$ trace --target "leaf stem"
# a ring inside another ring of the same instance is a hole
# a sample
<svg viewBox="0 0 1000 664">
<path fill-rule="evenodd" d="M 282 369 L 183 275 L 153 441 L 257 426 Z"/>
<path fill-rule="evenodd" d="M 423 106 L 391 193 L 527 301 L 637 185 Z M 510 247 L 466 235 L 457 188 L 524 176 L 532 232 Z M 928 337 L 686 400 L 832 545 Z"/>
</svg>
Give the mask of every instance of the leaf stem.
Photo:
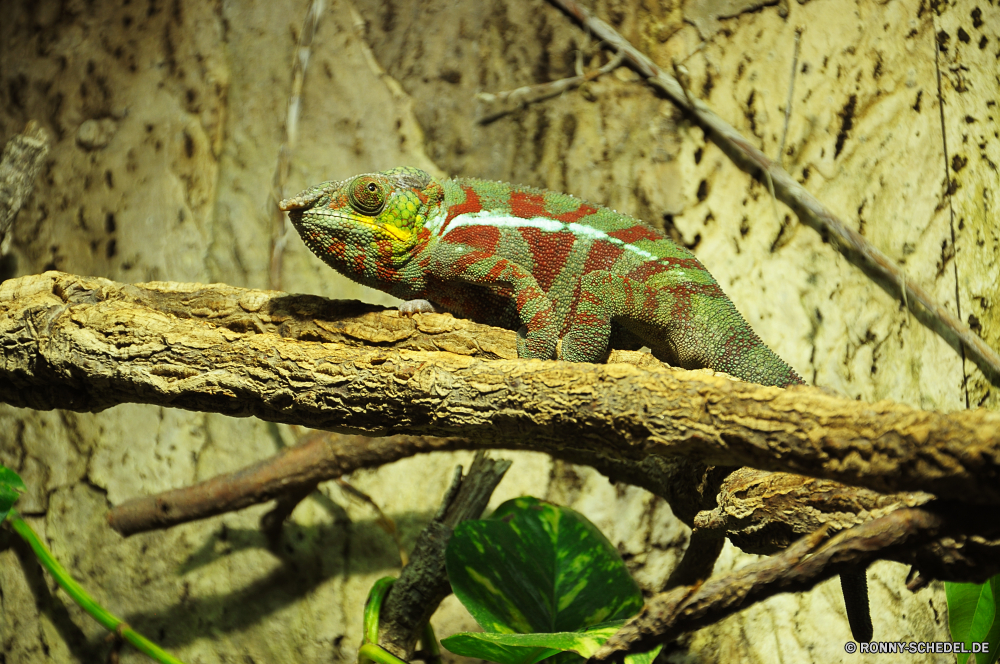
<svg viewBox="0 0 1000 664">
<path fill-rule="evenodd" d="M 408 663 L 392 654 L 380 646 L 374 643 L 364 643 L 359 650 L 358 660 L 359 664 L 366 664 L 371 661 L 377 664 L 408 664 Z"/>
<path fill-rule="evenodd" d="M 141 652 L 163 664 L 185 664 L 180 660 L 174 657 L 135 631 L 123 621 L 113 615 L 100 605 L 78 584 L 55 558 L 31 527 L 24 521 L 16 510 L 12 509 L 7 520 L 14 531 L 29 544 L 42 566 L 46 568 L 63 590 L 83 609 L 108 630 L 119 635 Z"/>
<path fill-rule="evenodd" d="M 442 660 L 440 656 L 440 646 L 438 642 L 433 628 L 429 620 L 424 627 L 422 635 L 422 648 L 427 654 L 424 660 L 426 664 L 442 664 Z"/>
</svg>

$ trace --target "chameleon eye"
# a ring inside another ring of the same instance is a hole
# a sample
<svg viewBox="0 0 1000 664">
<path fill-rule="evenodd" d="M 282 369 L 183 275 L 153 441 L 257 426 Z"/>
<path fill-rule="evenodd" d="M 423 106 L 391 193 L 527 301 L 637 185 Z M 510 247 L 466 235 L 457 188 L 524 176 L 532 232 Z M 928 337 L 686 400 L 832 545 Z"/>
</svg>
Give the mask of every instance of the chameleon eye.
<svg viewBox="0 0 1000 664">
<path fill-rule="evenodd" d="M 355 179 L 348 189 L 348 198 L 352 207 L 359 213 L 371 216 L 379 214 L 385 205 L 386 197 L 385 185 L 369 176 L 364 176 Z"/>
</svg>

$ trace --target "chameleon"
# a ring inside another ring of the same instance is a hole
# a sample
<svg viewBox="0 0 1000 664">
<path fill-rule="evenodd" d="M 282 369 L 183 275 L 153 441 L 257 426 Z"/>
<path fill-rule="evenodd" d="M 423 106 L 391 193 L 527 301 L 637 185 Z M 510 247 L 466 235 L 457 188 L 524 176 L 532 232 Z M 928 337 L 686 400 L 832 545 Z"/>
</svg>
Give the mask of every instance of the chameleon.
<svg viewBox="0 0 1000 664">
<path fill-rule="evenodd" d="M 355 281 L 405 300 L 399 309 L 404 315 L 441 310 L 482 323 L 517 331 L 518 357 L 586 362 L 603 362 L 611 349 L 638 350 L 645 346 L 664 363 L 688 369 L 710 368 L 753 383 L 783 387 L 805 383 L 800 376 L 758 337 L 712 276 L 691 251 L 633 217 L 566 194 L 500 182 L 472 179 L 438 179 L 410 166 L 317 184 L 279 203 L 308 248 L 332 268 Z M 857 641 L 872 639 L 865 571 L 842 575 L 847 612 Z"/>
</svg>

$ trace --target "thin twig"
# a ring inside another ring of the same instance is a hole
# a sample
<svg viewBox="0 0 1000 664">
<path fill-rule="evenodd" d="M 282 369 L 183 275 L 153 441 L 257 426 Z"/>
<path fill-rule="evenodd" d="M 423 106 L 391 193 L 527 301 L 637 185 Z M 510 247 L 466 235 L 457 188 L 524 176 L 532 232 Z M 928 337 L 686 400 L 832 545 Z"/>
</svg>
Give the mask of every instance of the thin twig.
<svg viewBox="0 0 1000 664">
<path fill-rule="evenodd" d="M 399 532 L 393 519 L 386 515 L 374 499 L 342 478 L 336 478 L 336 483 L 344 494 L 366 505 L 376 513 L 376 524 L 393 539 L 399 552 L 401 565 L 405 567 L 409 561 L 408 555 L 402 543 Z M 330 435 L 323 432 L 316 432 L 320 435 Z"/>
<path fill-rule="evenodd" d="M 124 536 L 170 527 L 278 499 L 280 504 L 262 520 L 265 530 L 276 528 L 290 511 L 281 507 L 307 495 L 320 482 L 332 479 L 361 468 L 373 468 L 421 453 L 499 447 L 488 442 L 480 443 L 469 439 L 402 436 L 379 438 L 353 437 L 320 433 L 257 463 L 231 473 L 226 473 L 193 485 L 129 500 L 113 508 L 107 516 L 110 526 Z M 668 501 L 677 516 L 690 527 L 698 510 L 706 508 L 702 488 L 716 486 L 702 483 L 703 464 L 652 457 L 642 460 L 614 459 L 603 454 L 566 448 L 549 451 L 553 457 L 574 463 L 589 465 L 610 478 L 644 488 Z M 710 498 L 714 506 L 714 490 L 710 490 Z"/>
<path fill-rule="evenodd" d="M 793 58 L 789 83 L 788 93 L 784 113 L 784 119 L 782 136 L 777 153 L 776 159 L 781 166 L 783 159 L 784 148 L 787 136 L 793 101 L 793 95 L 798 63 L 800 44 L 800 40 L 803 29 L 801 26 L 796 28 L 793 53 Z"/>
<path fill-rule="evenodd" d="M 521 87 L 513 90 L 496 93 L 477 93 L 476 98 L 488 106 L 488 110 L 484 111 L 478 120 L 479 124 L 487 124 L 507 114 L 515 111 L 529 104 L 556 96 L 614 70 L 624 62 L 624 54 L 618 53 L 612 57 L 610 61 L 598 69 L 584 74 L 536 85 Z"/>
<path fill-rule="evenodd" d="M 933 299 L 924 289 L 907 279 L 888 257 L 843 222 L 780 167 L 718 116 L 702 101 L 694 99 L 689 102 L 681 85 L 633 46 L 607 23 L 593 16 L 574 0 L 550 0 L 578 20 L 592 33 L 607 43 L 609 47 L 625 55 L 626 61 L 652 85 L 666 94 L 678 105 L 691 113 L 723 151 L 742 169 L 751 174 L 772 178 L 777 197 L 792 209 L 802 221 L 818 232 L 825 241 L 830 241 L 852 263 L 893 297 L 899 296 L 900 284 L 904 290 L 903 302 L 920 322 L 943 338 L 959 355 L 965 347 L 968 356 L 994 385 L 1000 386 L 1000 356 L 953 314 Z"/>
<path fill-rule="evenodd" d="M 272 179 L 272 195 L 268 205 L 272 222 L 271 249 L 271 259 L 269 273 L 269 287 L 280 291 L 284 248 L 287 243 L 287 225 L 285 221 L 286 215 L 278 207 L 278 202 L 285 197 L 285 188 L 289 173 L 291 157 L 297 143 L 297 129 L 301 106 L 301 96 L 312 48 L 312 44 L 324 9 L 325 0 L 311 0 L 299 36 L 293 61 L 291 89 L 288 100 L 284 130 L 284 140 L 279 148 L 278 159 Z"/>
<path fill-rule="evenodd" d="M 944 103 L 941 79 L 940 57 L 941 47 L 937 39 L 934 39 L 936 80 L 938 96 L 944 166 L 945 195 L 948 201 L 949 213 L 949 225 L 950 233 L 953 271 L 955 282 L 955 291 L 957 316 L 961 321 L 961 303 L 960 282 L 958 272 L 958 256 L 956 255 L 955 214 L 952 192 L 952 184 L 947 137 L 947 127 L 945 121 Z M 970 407 L 970 397 L 968 389 L 968 377 L 964 366 L 966 357 L 963 347 L 962 358 L 963 390 L 965 394 L 966 409 Z M 936 21 L 933 33 L 937 34 Z"/>
</svg>

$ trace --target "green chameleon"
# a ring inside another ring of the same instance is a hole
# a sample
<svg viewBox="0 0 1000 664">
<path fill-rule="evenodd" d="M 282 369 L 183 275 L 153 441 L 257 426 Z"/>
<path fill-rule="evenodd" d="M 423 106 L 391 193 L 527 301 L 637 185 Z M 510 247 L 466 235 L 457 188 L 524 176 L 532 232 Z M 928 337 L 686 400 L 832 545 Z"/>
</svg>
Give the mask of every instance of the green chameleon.
<svg viewBox="0 0 1000 664">
<path fill-rule="evenodd" d="M 385 172 L 364 174 L 342 181 L 322 183 L 280 203 L 308 247 L 322 260 L 347 277 L 405 300 L 399 310 L 405 314 L 442 310 L 486 324 L 518 331 L 518 357 L 549 359 L 557 357 L 568 361 L 601 362 L 611 349 L 637 350 L 644 346 L 665 363 L 690 369 L 708 367 L 750 382 L 784 387 L 804 381 L 760 340 L 695 255 L 632 217 L 564 194 L 503 183 L 470 179 L 436 180 L 422 170 L 403 166 Z M 872 635 L 864 570 L 841 575 L 852 630 L 857 641 L 869 641 Z"/>
</svg>

